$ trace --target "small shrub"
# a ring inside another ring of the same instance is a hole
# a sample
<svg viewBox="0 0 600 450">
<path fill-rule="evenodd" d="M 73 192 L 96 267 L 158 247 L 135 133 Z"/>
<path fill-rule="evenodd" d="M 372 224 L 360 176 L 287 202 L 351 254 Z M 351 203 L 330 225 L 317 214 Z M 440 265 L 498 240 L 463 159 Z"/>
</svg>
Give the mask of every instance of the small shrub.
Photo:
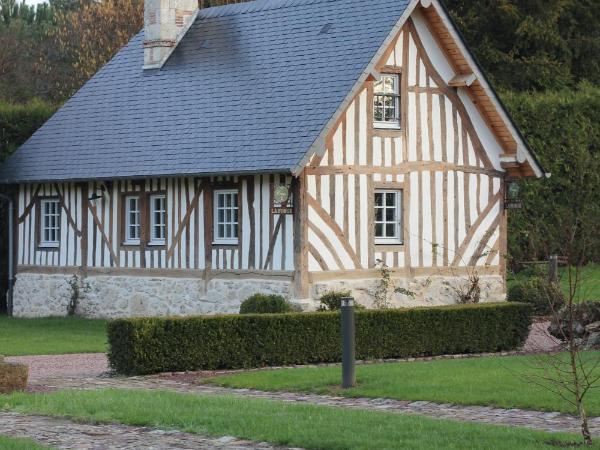
<svg viewBox="0 0 600 450">
<path fill-rule="evenodd" d="M 156 372 L 231 369 L 337 362 L 341 361 L 340 312 L 299 313 L 176 318 L 117 319 L 108 323 L 109 360 L 112 368 L 122 374 L 148 374 Z M 358 359 L 367 360 L 454 354 L 506 351 L 519 348 L 527 337 L 531 323 L 531 305 L 504 302 L 495 304 L 467 305 L 407 309 L 363 310 L 356 312 L 356 354 Z"/>
<path fill-rule="evenodd" d="M 291 312 L 294 311 L 293 305 L 283 297 L 278 295 L 274 295 L 254 294 L 242 302 L 240 309 L 240 314 L 271 314 Z"/>
<path fill-rule="evenodd" d="M 328 291 L 320 297 L 320 305 L 317 309 L 317 311 L 337 311 L 341 310 L 342 299 L 347 297 L 351 297 L 351 291 Z M 365 309 L 361 304 L 355 303 L 355 308 L 360 309 Z"/>
<path fill-rule="evenodd" d="M 477 272 L 473 272 L 468 275 L 465 283 L 460 285 L 454 288 L 457 298 L 457 303 L 462 304 L 476 304 L 480 302 L 481 298 L 481 291 L 480 278 Z"/>
<path fill-rule="evenodd" d="M 554 311 L 558 311 L 565 303 L 565 298 L 559 286 L 546 280 L 545 278 L 539 277 L 532 277 L 518 282 L 509 288 L 508 293 L 508 301 L 515 302 L 523 302 L 531 304 L 534 309 L 534 314 L 539 315 L 546 315 L 550 314 Z"/>
<path fill-rule="evenodd" d="M 67 306 L 67 316 L 74 316 L 77 314 L 79 305 L 81 300 L 86 293 L 90 292 L 91 286 L 84 280 L 76 274 L 68 281 L 70 292 L 70 298 L 69 302 Z"/>
<path fill-rule="evenodd" d="M 407 289 L 400 287 L 396 287 L 395 282 L 392 277 L 392 271 L 382 260 L 378 259 L 376 261 L 376 268 L 379 272 L 380 278 L 378 285 L 373 295 L 373 306 L 377 309 L 387 309 L 392 307 L 391 298 L 391 293 L 396 293 L 414 298 L 415 297 L 415 293 Z"/>
</svg>

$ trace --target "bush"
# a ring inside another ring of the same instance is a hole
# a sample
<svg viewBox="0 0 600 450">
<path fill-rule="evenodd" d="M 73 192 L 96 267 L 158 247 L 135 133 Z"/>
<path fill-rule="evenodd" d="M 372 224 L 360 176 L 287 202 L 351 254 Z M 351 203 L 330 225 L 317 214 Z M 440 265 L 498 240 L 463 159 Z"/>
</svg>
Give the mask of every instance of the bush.
<svg viewBox="0 0 600 450">
<path fill-rule="evenodd" d="M 269 314 L 290 312 L 294 310 L 292 304 L 283 297 L 278 295 L 274 295 L 254 294 L 242 302 L 240 309 L 240 314 Z"/>
<path fill-rule="evenodd" d="M 19 146 L 25 142 L 31 135 L 49 119 L 56 110 L 56 106 L 39 100 L 33 100 L 26 104 L 12 104 L 0 101 L 0 163 Z"/>
<path fill-rule="evenodd" d="M 147 374 L 159 372 L 251 368 L 269 366 L 339 362 L 341 358 L 340 314 L 336 312 L 319 313 L 172 318 L 117 319 L 108 323 L 109 359 L 112 368 L 122 374 Z M 365 310 L 356 312 L 357 358 L 366 360 L 437 355 L 505 351 L 519 348 L 527 337 L 531 321 L 531 306 L 519 303 L 500 303 L 392 310 Z"/>
<path fill-rule="evenodd" d="M 520 280 L 508 289 L 508 301 L 515 302 L 522 302 L 531 304 L 534 309 L 534 314 L 539 315 L 546 315 L 550 314 L 554 311 L 558 311 L 565 303 L 565 299 L 563 294 L 558 285 L 550 282 L 544 278 L 540 277 L 532 277 L 524 280 Z"/>
<path fill-rule="evenodd" d="M 320 305 L 317 309 L 317 311 L 337 311 L 341 310 L 341 306 L 342 298 L 351 297 L 351 291 L 328 291 L 320 297 Z M 363 309 L 365 307 L 355 302 L 355 308 L 359 309 Z"/>
<path fill-rule="evenodd" d="M 573 304 L 572 308 L 573 318 L 573 332 L 576 338 L 585 338 L 592 332 L 600 328 L 600 301 L 587 301 L 577 304 Z M 567 308 L 562 308 L 553 319 L 549 329 L 551 335 L 561 340 L 565 340 L 570 337 L 569 313 Z"/>
</svg>

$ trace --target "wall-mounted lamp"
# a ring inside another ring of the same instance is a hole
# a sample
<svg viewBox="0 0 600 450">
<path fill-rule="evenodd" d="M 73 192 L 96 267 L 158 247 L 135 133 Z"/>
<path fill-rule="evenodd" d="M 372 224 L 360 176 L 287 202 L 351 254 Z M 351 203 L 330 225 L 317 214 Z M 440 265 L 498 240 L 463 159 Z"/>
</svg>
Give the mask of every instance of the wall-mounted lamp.
<svg viewBox="0 0 600 450">
<path fill-rule="evenodd" d="M 510 181 L 506 190 L 505 207 L 507 209 L 521 209 L 522 207 L 521 191 L 521 187 L 517 181 Z"/>
<path fill-rule="evenodd" d="M 93 201 L 98 200 L 104 198 L 105 194 L 106 188 L 104 185 L 100 185 L 99 194 L 98 191 L 88 198 L 89 201 Z"/>
<path fill-rule="evenodd" d="M 520 198 L 521 188 L 518 182 L 514 181 L 511 181 L 508 187 L 507 193 L 508 195 L 507 200 L 512 201 L 518 201 Z"/>
</svg>

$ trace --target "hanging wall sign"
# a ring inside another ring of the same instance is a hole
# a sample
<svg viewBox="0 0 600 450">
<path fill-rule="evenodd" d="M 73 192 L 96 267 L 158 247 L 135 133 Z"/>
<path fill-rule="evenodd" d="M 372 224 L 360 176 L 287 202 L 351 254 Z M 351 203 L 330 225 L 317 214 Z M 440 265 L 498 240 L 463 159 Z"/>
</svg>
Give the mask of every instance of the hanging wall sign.
<svg viewBox="0 0 600 450">
<path fill-rule="evenodd" d="M 276 184 L 272 186 L 272 197 L 271 214 L 293 214 L 293 200 L 291 190 L 289 185 L 283 184 Z"/>
<path fill-rule="evenodd" d="M 513 181 L 508 184 L 505 201 L 505 209 L 522 209 L 521 192 L 520 186 L 517 181 Z"/>
</svg>

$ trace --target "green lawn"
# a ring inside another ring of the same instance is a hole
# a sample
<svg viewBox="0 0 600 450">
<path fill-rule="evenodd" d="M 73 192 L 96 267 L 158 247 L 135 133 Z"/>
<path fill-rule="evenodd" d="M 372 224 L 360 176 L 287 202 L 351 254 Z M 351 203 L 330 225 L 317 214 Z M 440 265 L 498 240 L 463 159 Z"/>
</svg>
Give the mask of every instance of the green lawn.
<svg viewBox="0 0 600 450">
<path fill-rule="evenodd" d="M 578 293 L 578 300 L 595 300 L 600 301 L 600 265 L 592 264 L 584 267 L 580 274 L 580 279 Z M 565 295 L 569 290 L 569 281 L 567 272 L 565 268 L 561 268 L 560 273 L 560 283 Z"/>
<path fill-rule="evenodd" d="M 5 450 L 47 450 L 52 449 L 52 447 L 42 446 L 31 440 L 27 439 L 16 438 L 8 437 L 0 435 L 0 449 Z"/>
<path fill-rule="evenodd" d="M 47 394 L 15 394 L 0 397 L 0 406 L 20 412 L 67 417 L 72 419 L 97 423 L 121 423 L 130 425 L 173 429 L 213 436 L 235 436 L 239 438 L 310 449 L 429 449 L 436 448 L 459 449 L 527 449 L 552 448 L 547 442 L 558 439 L 569 442 L 579 439 L 573 435 L 543 433 L 515 427 L 503 427 L 438 420 L 381 412 L 372 412 L 235 397 L 185 395 L 171 392 L 151 391 L 98 390 L 94 391 L 63 391 Z"/>
<path fill-rule="evenodd" d="M 0 316 L 0 354 L 10 356 L 56 354 L 105 352 L 107 347 L 106 340 L 106 322 L 102 320 L 91 320 L 72 317 L 60 318 L 25 319 Z"/>
<path fill-rule="evenodd" d="M 591 264 L 581 268 L 579 286 L 576 298 L 577 301 L 588 300 L 596 300 L 600 301 L 600 265 L 596 264 Z M 559 270 L 560 284 L 563 291 L 567 296 L 569 289 L 569 283 L 568 279 L 567 268 L 561 267 Z M 515 275 L 509 276 L 508 281 L 509 286 L 515 283 L 516 281 L 525 279 L 533 274 L 535 270 L 527 269 Z M 543 268 L 544 272 L 547 268 Z"/>
<path fill-rule="evenodd" d="M 571 406 L 545 389 L 532 384 L 523 374 L 531 375 L 539 372 L 538 357 L 487 357 L 467 359 L 374 364 L 357 366 L 357 388 L 343 391 L 338 387 L 341 380 L 340 366 L 254 371 L 207 379 L 207 383 L 228 387 L 247 388 L 270 391 L 298 391 L 318 393 L 330 393 L 353 397 L 388 398 L 403 400 L 422 400 L 470 405 L 491 405 L 507 408 L 517 408 L 569 412 L 576 412 Z M 596 390 L 588 393 L 587 404 L 589 414 L 600 416 L 600 392 Z M 600 352 L 590 352 L 586 358 L 600 358 Z"/>
</svg>

